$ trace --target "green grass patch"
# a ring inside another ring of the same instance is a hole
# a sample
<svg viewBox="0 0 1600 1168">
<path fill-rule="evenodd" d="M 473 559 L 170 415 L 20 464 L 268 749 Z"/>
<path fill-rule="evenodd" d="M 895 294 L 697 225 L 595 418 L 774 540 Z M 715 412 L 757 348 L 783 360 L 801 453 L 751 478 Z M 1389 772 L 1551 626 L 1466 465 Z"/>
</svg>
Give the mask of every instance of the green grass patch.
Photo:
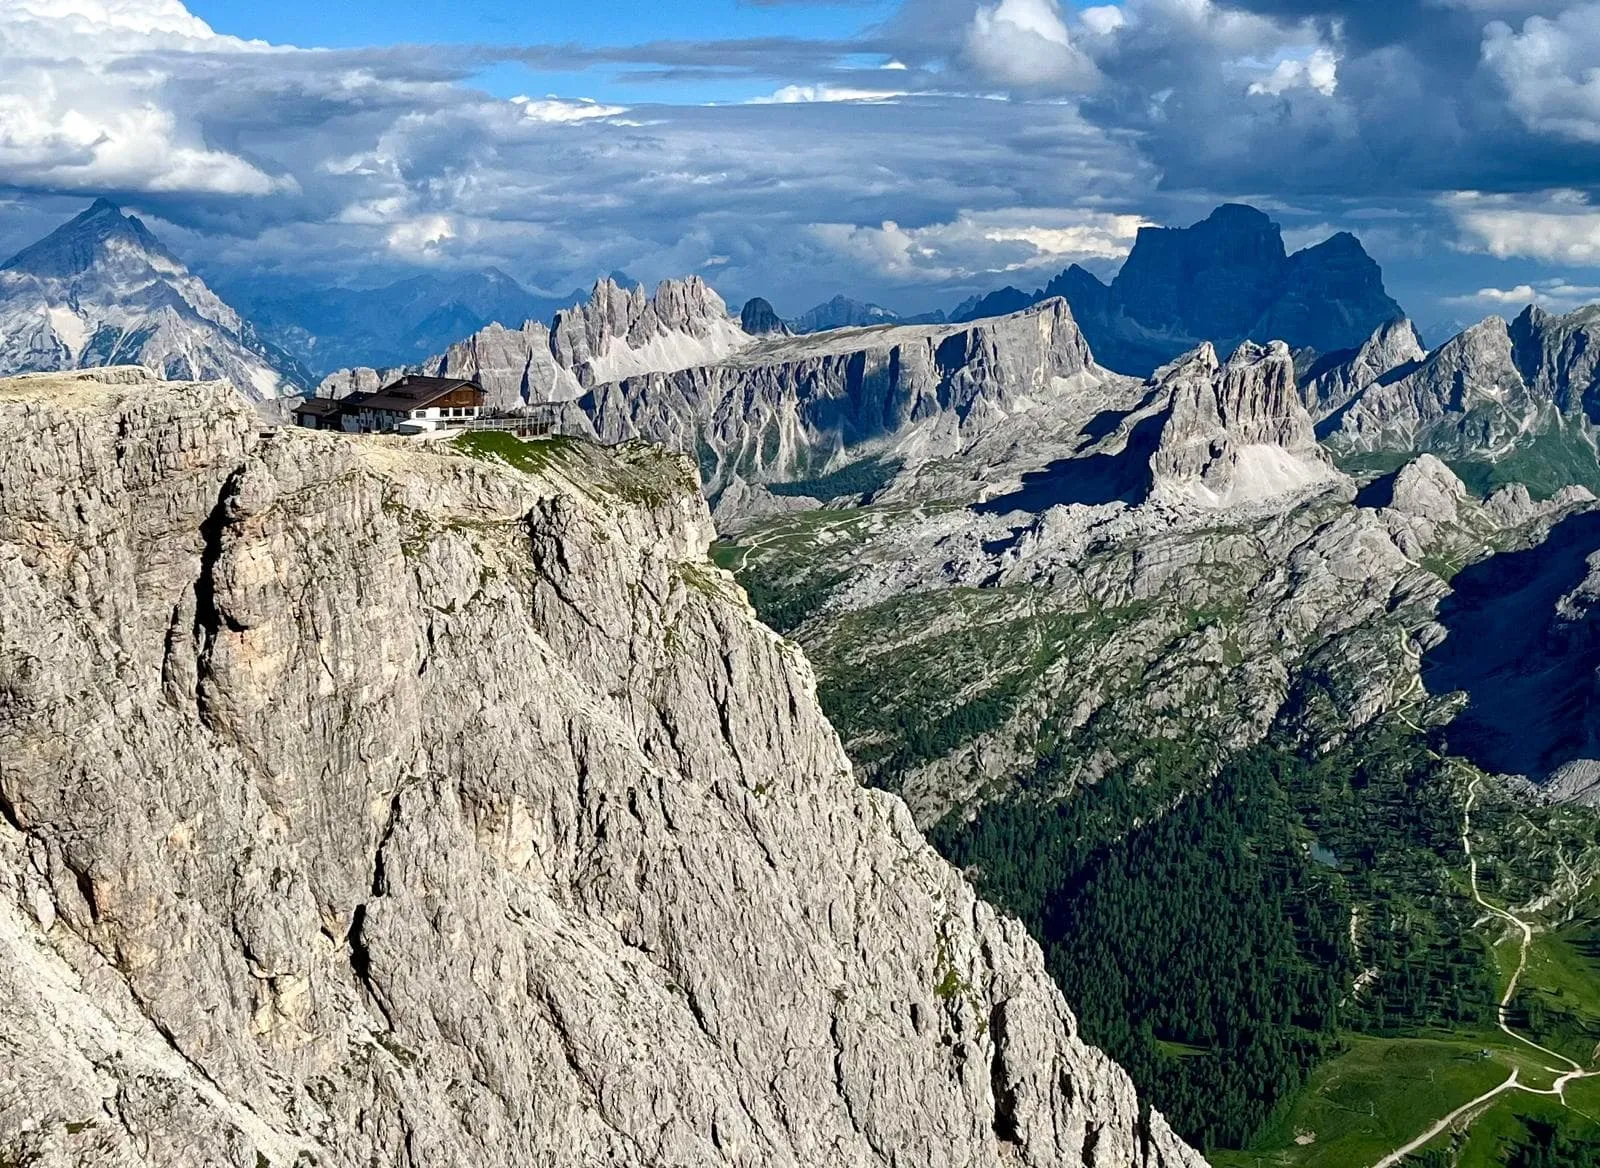
<svg viewBox="0 0 1600 1168">
<path fill-rule="evenodd" d="M 579 440 L 564 436 L 552 436 L 525 440 L 505 431 L 483 430 L 467 432 L 453 439 L 450 444 L 457 451 L 485 461 L 501 462 L 525 473 L 538 474 L 558 464 L 577 447 Z"/>
<path fill-rule="evenodd" d="M 1600 920 L 1588 919 L 1567 924 L 1553 932 L 1536 934 L 1528 955 L 1528 964 L 1509 1012 L 1512 1027 L 1585 1066 L 1593 1065 L 1600 1054 Z"/>
<path fill-rule="evenodd" d="M 782 483 L 765 484 L 770 493 L 781 496 L 806 496 L 826 501 L 838 497 L 866 497 L 876 493 L 889 483 L 902 467 L 901 461 L 873 458 L 850 464 L 824 475 Z"/>
<path fill-rule="evenodd" d="M 1519 1062 L 1495 1038 L 1463 1035 L 1400 1039 L 1348 1036 L 1342 1053 L 1319 1066 L 1304 1086 L 1243 1151 L 1214 1151 L 1210 1157 L 1215 1168 L 1251 1168 L 1256 1164 L 1303 1168 L 1363 1168 L 1420 1135 L 1441 1118 L 1504 1081 Z"/>
<path fill-rule="evenodd" d="M 1528 439 L 1520 440 L 1514 448 L 1497 460 L 1477 458 L 1446 458 L 1447 463 L 1476 496 L 1485 497 L 1500 487 L 1513 484 L 1524 484 L 1535 499 L 1548 499 L 1564 486 L 1581 485 L 1600 492 L 1600 463 L 1592 446 L 1576 431 L 1554 428 Z"/>
</svg>

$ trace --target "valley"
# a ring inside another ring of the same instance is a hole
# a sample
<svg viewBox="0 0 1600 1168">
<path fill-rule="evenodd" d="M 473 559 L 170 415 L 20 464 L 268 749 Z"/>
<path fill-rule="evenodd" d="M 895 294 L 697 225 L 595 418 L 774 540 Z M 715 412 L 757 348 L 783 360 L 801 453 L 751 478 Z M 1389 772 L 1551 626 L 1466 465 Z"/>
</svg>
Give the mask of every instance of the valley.
<svg viewBox="0 0 1600 1168">
<path fill-rule="evenodd" d="M 43 606 L 0 639 L 20 768 L 0 770 L 0 856 L 60 848 L 11 880 L 25 909 L 0 942 L 127 990 L 137 1033 L 149 1022 L 245 1110 L 271 1116 L 269 1165 L 325 1139 L 380 1154 L 355 1102 L 474 1158 L 496 1136 L 457 1101 L 557 1101 L 595 1156 L 793 1163 L 965 1152 L 968 1162 L 1077 1162 L 1230 1168 L 1537 1168 L 1592 1153 L 1600 1067 L 1600 553 L 1595 310 L 1489 319 L 1429 351 L 1353 240 L 1289 252 L 1265 215 L 1224 207 L 1201 225 L 1141 236 L 1126 279 L 1097 291 L 1070 275 L 1009 311 L 901 321 L 879 306 L 841 300 L 787 323 L 762 299 L 736 312 L 698 275 L 645 289 L 610 277 L 546 322 L 492 323 L 404 366 L 336 369 L 316 394 L 370 393 L 403 373 L 470 380 L 492 411 L 544 410 L 561 432 L 529 440 L 491 429 L 432 444 L 282 427 L 278 398 L 224 367 L 143 352 L 158 374 L 51 349 L 64 372 L 0 385 L 0 407 L 52 452 L 38 465 L 13 452 L 6 571 Z M 235 791 L 277 843 L 271 861 L 203 871 L 91 830 L 54 787 L 51 686 L 78 694 L 65 709 L 94 729 L 93 782 L 116 787 L 108 759 L 133 755 L 188 776 L 140 805 L 161 836 L 228 852 Z M 135 252 L 139 279 L 203 296 L 138 222 L 104 206 L 55 241 L 81 291 Z M 204 922 L 185 934 L 213 970 L 191 996 L 147 917 L 118 904 L 105 870 L 130 864 Z M 88 561 L 127 595 L 84 616 L 69 569 L 117 524 L 32 491 L 79 475 L 154 542 Z M 479 1068 L 450 1045 L 499 1012 L 476 998 L 483 967 L 452 913 L 493 937 L 497 992 L 542 1028 L 512 1044 L 514 1065 Z M 113 692 L 50 672 L 40 645 L 65 639 L 93 651 L 114 639 L 135 717 L 122 729 Z M 190 1072 L 167 1070 L 177 1128 L 211 1139 Z M 27 984 L 26 1002 L 64 995 L 76 1048 L 106 998 Z M 1216 319 L 1167 287 L 1243 289 Z M 216 329 L 175 310 L 185 353 L 209 353 Z M 224 822 L 189 822 L 192 783 L 222 800 Z M 217 361 L 270 352 L 240 320 Z M 203 1017 L 247 1001 L 218 1054 Z M 778 1009 L 793 963 L 809 970 L 800 1000 Z M 288 700 L 304 725 L 290 736 L 268 706 Z M 516 1146 L 535 1159 L 551 1146 L 527 1131 Z M 395 326 L 437 340 L 411 313 Z"/>
</svg>

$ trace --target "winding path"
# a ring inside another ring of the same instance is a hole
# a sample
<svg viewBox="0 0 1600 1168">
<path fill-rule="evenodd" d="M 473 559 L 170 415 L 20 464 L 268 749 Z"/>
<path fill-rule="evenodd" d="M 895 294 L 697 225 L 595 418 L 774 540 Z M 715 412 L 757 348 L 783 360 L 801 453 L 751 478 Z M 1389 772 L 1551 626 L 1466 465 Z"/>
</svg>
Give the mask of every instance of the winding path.
<svg viewBox="0 0 1600 1168">
<path fill-rule="evenodd" d="M 1392 1168 L 1407 1156 L 1422 1148 L 1465 1116 L 1504 1093 L 1514 1090 L 1557 1098 L 1566 1107 L 1565 1088 L 1571 1081 L 1600 1075 L 1600 1071 L 1585 1071 L 1579 1063 L 1514 1031 L 1507 1022 L 1508 1009 L 1525 970 L 1534 932 L 1528 922 L 1489 902 L 1482 896 L 1478 881 L 1478 863 L 1471 844 L 1471 814 L 1482 777 L 1474 777 L 1469 784 L 1463 812 L 1462 845 L 1468 860 L 1471 891 L 1475 902 L 1490 914 L 1516 926 L 1521 935 L 1518 964 L 1497 1007 L 1498 1028 L 1516 1041 L 1563 1065 L 1545 1066 L 1544 1070 L 1557 1076 L 1550 1088 L 1535 1088 L 1519 1082 L 1519 1069 L 1514 1069 L 1504 1082 L 1453 1111 L 1416 1138 L 1379 1160 L 1371 1168 Z M 1430 750 L 1436 759 L 1448 761 Z"/>
<path fill-rule="evenodd" d="M 1417 1151 L 1446 1130 L 1461 1117 L 1503 1093 L 1520 1087 L 1518 1070 L 1513 1069 L 1509 1077 L 1501 1084 L 1458 1108 L 1440 1120 L 1422 1134 L 1377 1162 L 1372 1168 L 1391 1168 L 1407 1156 Z"/>
</svg>

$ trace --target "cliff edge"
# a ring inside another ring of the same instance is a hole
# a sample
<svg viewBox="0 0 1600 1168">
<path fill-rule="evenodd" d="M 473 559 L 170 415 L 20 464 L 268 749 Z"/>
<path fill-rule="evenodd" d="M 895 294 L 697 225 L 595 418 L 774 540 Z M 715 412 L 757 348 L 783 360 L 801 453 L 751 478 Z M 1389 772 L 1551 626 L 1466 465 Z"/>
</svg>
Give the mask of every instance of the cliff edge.
<svg viewBox="0 0 1600 1168">
<path fill-rule="evenodd" d="M 1198 1168 L 1203 1162 L 1140 1104 L 1123 1072 L 1075 1036 L 1075 1022 L 1020 924 L 999 918 L 921 839 L 899 799 L 856 784 L 800 651 L 756 622 L 738 587 L 705 558 L 712 527 L 688 463 L 657 448 L 554 441 L 518 453 L 518 466 L 381 440 L 268 429 L 227 386 L 162 384 L 135 370 L 0 381 L 0 1105 L 0 1161 L 48 1165 L 780 1165 L 1076 1165 Z"/>
</svg>

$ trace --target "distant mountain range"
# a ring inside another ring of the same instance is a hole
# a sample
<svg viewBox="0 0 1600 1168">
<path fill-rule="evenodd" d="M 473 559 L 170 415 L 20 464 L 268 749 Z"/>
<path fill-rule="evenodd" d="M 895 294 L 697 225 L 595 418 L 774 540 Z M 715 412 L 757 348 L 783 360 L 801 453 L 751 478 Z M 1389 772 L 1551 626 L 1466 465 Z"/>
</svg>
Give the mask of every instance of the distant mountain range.
<svg viewBox="0 0 1600 1168">
<path fill-rule="evenodd" d="M 790 331 L 797 334 L 806 334 L 848 327 L 863 327 L 887 324 L 937 324 L 946 322 L 946 314 L 941 311 L 906 317 L 878 304 L 851 299 L 843 295 L 837 295 L 827 302 L 820 304 L 785 322 Z"/>
<path fill-rule="evenodd" d="M 302 281 L 275 277 L 220 283 L 224 293 L 276 344 L 321 375 L 346 366 L 394 367 L 417 363 L 495 322 L 512 329 L 528 321 L 549 321 L 556 312 L 586 300 L 588 293 L 580 288 L 556 298 L 535 293 L 498 268 L 478 272 L 417 275 L 379 288 L 307 287 Z M 624 272 L 612 272 L 608 278 L 624 289 L 639 286 Z"/>
<path fill-rule="evenodd" d="M 1385 292 L 1381 270 L 1353 235 L 1343 232 L 1301 252 L 1287 253 L 1279 226 L 1261 211 L 1243 204 L 1225 204 L 1189 228 L 1142 227 L 1127 261 L 1109 286 L 1076 264 L 1033 294 L 1010 286 L 958 307 L 952 318 L 959 321 L 1011 313 L 1056 295 L 1067 299 L 1099 362 L 1118 371 L 1142 377 L 1205 341 L 1227 351 L 1246 341 L 1284 340 L 1292 349 L 1321 353 L 1358 347 L 1383 323 L 1404 316 L 1403 308 Z"/>
<path fill-rule="evenodd" d="M 116 205 L 101 198 L 86 211 L 0 266 L 0 375 L 123 364 L 142 365 L 172 380 L 228 380 L 253 401 L 264 401 L 303 391 L 313 379 L 293 356 L 262 339 L 254 328 L 156 239 L 138 218 L 124 215 Z"/>
</svg>

